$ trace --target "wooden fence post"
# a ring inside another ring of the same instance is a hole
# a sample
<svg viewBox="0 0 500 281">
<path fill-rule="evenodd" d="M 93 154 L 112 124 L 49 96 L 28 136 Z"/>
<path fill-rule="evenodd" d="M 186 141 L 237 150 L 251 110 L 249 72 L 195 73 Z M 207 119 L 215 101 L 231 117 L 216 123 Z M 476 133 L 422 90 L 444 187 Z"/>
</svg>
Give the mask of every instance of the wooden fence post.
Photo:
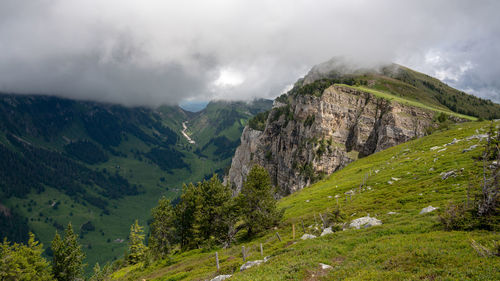
<svg viewBox="0 0 500 281">
<path fill-rule="evenodd" d="M 305 233 L 306 232 L 305 229 L 304 225 L 303 220 L 301 221 L 303 232 Z"/>
<path fill-rule="evenodd" d="M 242 252 L 243 262 L 247 261 L 246 260 L 245 254 L 246 256 L 245 251 L 245 246 L 242 246 Z"/>
<path fill-rule="evenodd" d="M 280 236 L 278 232 L 276 232 L 276 235 L 280 242 L 282 241 Z"/>
<path fill-rule="evenodd" d="M 218 273 L 220 268 L 219 267 L 219 263 L 218 252 L 215 253 L 216 263 L 217 271 Z"/>
<path fill-rule="evenodd" d="M 265 256 L 263 254 L 263 246 L 261 242 L 260 244 L 260 248 L 261 256 Z"/>
</svg>

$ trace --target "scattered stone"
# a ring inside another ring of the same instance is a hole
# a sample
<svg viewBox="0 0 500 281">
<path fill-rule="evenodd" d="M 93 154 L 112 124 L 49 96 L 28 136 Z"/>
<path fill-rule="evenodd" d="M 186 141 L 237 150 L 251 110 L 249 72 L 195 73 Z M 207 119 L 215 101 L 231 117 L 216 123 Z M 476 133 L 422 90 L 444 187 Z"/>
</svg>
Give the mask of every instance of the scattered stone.
<svg viewBox="0 0 500 281">
<path fill-rule="evenodd" d="M 328 270 L 333 269 L 333 267 L 329 265 L 321 263 L 319 263 L 320 266 L 322 270 Z"/>
<path fill-rule="evenodd" d="M 468 152 L 478 147 L 478 145 L 474 145 L 470 146 L 470 147 L 463 150 L 462 153 Z"/>
<path fill-rule="evenodd" d="M 347 191 L 343 194 L 350 195 L 348 194 L 354 195 L 355 193 L 355 191 L 354 190 L 350 190 L 348 191 Z"/>
<path fill-rule="evenodd" d="M 367 186 L 366 189 L 368 190 L 372 190 L 371 186 Z"/>
<path fill-rule="evenodd" d="M 308 203 L 310 202 L 310 201 L 309 199 L 304 202 Z"/>
<path fill-rule="evenodd" d="M 315 235 L 309 234 L 305 234 L 300 238 L 303 240 L 311 239 L 315 239 L 316 237 Z"/>
<path fill-rule="evenodd" d="M 376 175 L 377 174 L 381 171 L 379 170 L 376 170 L 374 171 Z"/>
<path fill-rule="evenodd" d="M 423 193 L 419 193 L 418 195 L 421 196 L 423 196 Z"/>
<path fill-rule="evenodd" d="M 260 265 L 260 264 L 265 262 L 265 260 L 257 260 L 253 261 L 249 261 L 244 264 L 240 267 L 240 271 L 243 271 L 250 268 L 254 266 Z"/>
<path fill-rule="evenodd" d="M 476 134 L 478 135 L 473 135 L 468 137 L 467 140 L 477 139 L 482 140 L 483 138 L 487 138 L 489 136 L 486 134 Z"/>
<path fill-rule="evenodd" d="M 209 281 L 220 281 L 225 280 L 231 277 L 233 275 L 219 275 Z"/>
<path fill-rule="evenodd" d="M 420 211 L 419 215 L 420 214 L 424 214 L 432 212 L 437 209 L 438 209 L 437 207 L 429 206 L 424 208 Z"/>
<path fill-rule="evenodd" d="M 329 234 L 333 234 L 332 228 L 330 227 L 326 227 L 328 228 L 325 228 L 322 232 L 320 236 L 328 235 Z"/>
<path fill-rule="evenodd" d="M 390 215 L 395 215 L 399 213 L 391 211 L 386 214 Z"/>
<path fill-rule="evenodd" d="M 435 170 L 434 169 L 432 166 L 429 170 L 430 172 Z"/>
<path fill-rule="evenodd" d="M 441 175 L 442 180 L 445 180 L 450 177 L 456 177 L 456 173 L 455 170 L 452 170 L 447 172 L 443 172 L 439 175 Z"/>
<path fill-rule="evenodd" d="M 399 181 L 400 179 L 401 178 L 392 177 L 390 178 L 394 181 Z"/>
<path fill-rule="evenodd" d="M 369 227 L 380 225 L 383 223 L 379 220 L 375 218 L 373 218 L 368 215 L 369 216 L 359 218 L 352 221 L 349 226 L 350 228 L 354 228 L 359 229 L 362 227 L 366 228 Z"/>
<path fill-rule="evenodd" d="M 433 146 L 435 147 L 431 147 L 430 150 L 432 151 L 436 150 L 440 148 L 440 146 Z"/>
<path fill-rule="evenodd" d="M 437 153 L 442 152 L 448 149 L 446 148 L 444 148 L 439 150 L 438 149 Z"/>
<path fill-rule="evenodd" d="M 387 183 L 391 185 L 393 184 L 393 181 L 388 181 Z"/>
<path fill-rule="evenodd" d="M 328 199 L 331 199 L 332 197 L 333 196 L 328 196 Z"/>
<path fill-rule="evenodd" d="M 454 138 L 452 142 L 445 144 L 445 146 L 447 146 L 455 144 L 461 141 L 461 140 Z"/>
<path fill-rule="evenodd" d="M 434 163 L 438 161 L 437 160 L 440 158 L 434 158 L 433 161 Z"/>
</svg>

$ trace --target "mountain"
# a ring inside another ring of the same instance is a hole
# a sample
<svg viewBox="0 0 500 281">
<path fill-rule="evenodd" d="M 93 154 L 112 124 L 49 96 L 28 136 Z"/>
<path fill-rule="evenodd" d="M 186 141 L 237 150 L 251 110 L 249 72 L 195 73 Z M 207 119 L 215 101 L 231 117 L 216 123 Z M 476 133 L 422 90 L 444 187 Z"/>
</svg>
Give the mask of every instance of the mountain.
<svg viewBox="0 0 500 281">
<path fill-rule="evenodd" d="M 450 202 L 462 205 L 475 197 L 481 191 L 482 163 L 477 163 L 487 141 L 485 136 L 492 126 L 497 132 L 500 128 L 500 121 L 454 123 L 427 136 L 403 143 L 354 161 L 320 181 L 281 199 L 278 206 L 284 210 L 284 220 L 278 227 L 250 240 L 243 239 L 233 247 L 208 250 L 198 249 L 180 253 L 173 253 L 170 258 L 144 268 L 137 266 L 127 266 L 113 273 L 113 280 L 210 280 L 218 275 L 229 274 L 233 276 L 228 280 L 468 280 L 497 280 L 500 258 L 481 256 L 481 247 L 493 252 L 498 239 L 498 233 L 494 231 L 478 230 L 460 231 L 445 231 L 438 218 L 449 210 Z M 352 221 L 366 216 L 379 220 L 381 225 L 356 229 L 347 227 Z M 242 258 L 242 245 L 246 251 L 246 261 L 256 261 L 268 257 L 266 262 L 240 272 L 240 268 L 245 262 Z M 334 233 L 320 236 L 324 226 L 322 220 L 339 221 L 344 224 L 330 224 Z M 423 209 L 431 206 L 437 209 L 429 213 L 421 213 Z M 301 240 L 304 234 L 316 235 L 315 239 Z M 216 271 L 216 252 L 219 259 L 220 271 Z M 261 244 L 263 249 L 263 256 L 260 251 Z"/>
<path fill-rule="evenodd" d="M 33 231 L 47 249 L 57 229 L 61 231 L 66 224 L 71 221 L 87 254 L 87 263 L 92 265 L 97 261 L 102 263 L 121 257 L 126 247 L 130 224 L 137 218 L 144 226 L 161 195 L 174 200 L 179 194 L 183 183 L 199 181 L 216 173 L 222 175 L 224 168 L 229 165 L 244 125 L 253 114 L 270 109 L 271 101 L 259 101 L 248 103 L 217 102 L 209 104 L 207 110 L 196 113 L 188 112 L 176 106 L 161 106 L 155 109 L 139 107 L 130 108 L 117 105 L 71 100 L 47 96 L 29 96 L 0 94 L 0 185 L 0 238 L 6 237 L 12 241 L 26 241 L 28 231 Z M 187 131 L 192 131 L 191 124 L 204 135 L 193 135 L 197 143 L 191 144 L 183 135 L 183 123 L 187 125 Z M 211 127 L 216 123 L 221 123 L 214 132 Z M 235 143 L 226 146 L 227 141 Z"/>
<path fill-rule="evenodd" d="M 276 99 L 273 109 L 269 112 L 257 115 L 244 130 L 241 139 L 241 144 L 236 151 L 227 179 L 233 185 L 236 192 L 240 189 L 247 173 L 254 164 L 259 164 L 267 169 L 280 194 L 285 195 L 295 192 L 358 159 L 407 141 L 424 136 L 434 130 L 454 122 L 462 122 L 479 118 L 498 118 L 500 114 L 500 105 L 472 96 L 451 88 L 435 79 L 404 67 L 393 64 L 374 69 L 353 68 L 342 60 L 335 59 L 314 67 L 307 75 L 296 83 L 292 90 Z"/>
</svg>

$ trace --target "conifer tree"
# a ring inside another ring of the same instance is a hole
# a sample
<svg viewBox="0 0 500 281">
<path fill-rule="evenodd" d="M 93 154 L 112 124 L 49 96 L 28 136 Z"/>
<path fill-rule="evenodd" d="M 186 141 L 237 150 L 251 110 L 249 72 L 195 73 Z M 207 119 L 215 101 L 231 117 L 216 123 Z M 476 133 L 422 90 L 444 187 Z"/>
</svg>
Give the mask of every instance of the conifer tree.
<svg viewBox="0 0 500 281">
<path fill-rule="evenodd" d="M 84 265 L 83 263 L 84 255 L 78 242 L 77 237 L 73 231 L 71 223 L 68 223 L 63 239 L 61 239 L 60 235 L 56 232 L 54 239 L 51 246 L 53 253 L 52 271 L 55 279 L 59 281 L 72 281 L 82 277 Z"/>
<path fill-rule="evenodd" d="M 277 210 L 276 206 L 277 202 L 274 197 L 274 188 L 271 184 L 269 173 L 262 167 L 258 165 L 254 165 L 248 175 L 246 180 L 243 184 L 241 192 L 238 197 L 238 204 L 241 209 L 242 218 L 245 224 L 247 231 L 247 235 L 250 236 L 263 230 L 269 228 L 278 222 L 282 216 L 282 212 Z"/>
<path fill-rule="evenodd" d="M 0 245 L 0 280 L 15 280 L 26 281 L 30 280 L 39 281 L 44 281 L 53 280 L 53 279 L 48 261 L 42 257 L 43 245 L 38 243 L 35 239 L 34 234 L 30 233 L 28 243 L 27 245 L 15 243 L 11 245 L 6 239 Z"/>
<path fill-rule="evenodd" d="M 199 188 L 199 193 L 201 196 L 201 203 L 203 207 L 202 212 L 201 227 L 202 237 L 206 241 L 216 240 L 213 242 L 225 242 L 230 221 L 227 220 L 226 214 L 230 211 L 230 207 L 232 200 L 231 195 L 231 191 L 228 186 L 224 185 L 215 173 L 211 179 L 198 184 Z"/>
<path fill-rule="evenodd" d="M 150 248 L 156 258 L 162 258 L 166 256 L 170 252 L 172 245 L 175 241 L 175 215 L 174 210 L 169 200 L 164 197 L 162 197 L 159 201 L 157 206 L 152 209 L 152 216 L 153 220 L 150 226 L 149 248 Z"/>
<path fill-rule="evenodd" d="M 107 264 L 103 267 L 101 268 L 99 263 L 97 262 L 94 266 L 93 270 L 93 274 L 90 278 L 89 281 L 106 281 L 111 280 L 110 276 L 111 272 L 111 269 L 109 265 Z"/>
<path fill-rule="evenodd" d="M 201 236 L 202 212 L 202 206 L 201 199 L 198 187 L 191 183 L 188 185 L 183 185 L 183 192 L 179 204 L 175 207 L 176 216 L 177 234 L 178 232 L 179 241 L 182 249 L 187 249 L 198 248 L 200 245 L 202 240 Z"/>
<path fill-rule="evenodd" d="M 138 224 L 138 220 L 135 220 L 135 223 L 131 225 L 130 233 L 129 238 L 129 250 L 127 258 L 128 263 L 133 265 L 139 263 L 143 258 L 146 250 L 146 246 L 144 244 L 144 238 L 145 236 L 143 231 L 143 227 Z"/>
</svg>

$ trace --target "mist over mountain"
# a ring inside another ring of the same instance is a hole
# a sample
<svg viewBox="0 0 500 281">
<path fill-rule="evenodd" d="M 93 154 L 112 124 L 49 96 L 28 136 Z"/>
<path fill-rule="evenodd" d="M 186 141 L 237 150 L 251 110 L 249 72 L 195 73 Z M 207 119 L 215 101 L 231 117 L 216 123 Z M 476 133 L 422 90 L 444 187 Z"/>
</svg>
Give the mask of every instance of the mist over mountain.
<svg viewBox="0 0 500 281">
<path fill-rule="evenodd" d="M 500 21 L 496 13 L 500 8 L 498 1 L 487 0 L 478 2 L 464 1 L 350 1 L 295 1 L 292 6 L 286 1 L 219 1 L 208 3 L 190 0 L 174 5 L 168 2 L 156 1 L 145 3 L 141 1 L 57 1 L 38 0 L 26 2 L 8 0 L 0 2 L 0 62 L 0 91 L 12 93 L 48 94 L 77 99 L 135 105 L 177 104 L 184 100 L 201 99 L 250 100 L 256 97 L 268 98 L 277 96 L 312 66 L 324 61 L 334 55 L 347 56 L 367 65 L 395 62 L 436 77 L 461 90 L 496 101 L 500 101 L 499 66 L 494 61 L 500 61 L 499 43 Z"/>
</svg>

